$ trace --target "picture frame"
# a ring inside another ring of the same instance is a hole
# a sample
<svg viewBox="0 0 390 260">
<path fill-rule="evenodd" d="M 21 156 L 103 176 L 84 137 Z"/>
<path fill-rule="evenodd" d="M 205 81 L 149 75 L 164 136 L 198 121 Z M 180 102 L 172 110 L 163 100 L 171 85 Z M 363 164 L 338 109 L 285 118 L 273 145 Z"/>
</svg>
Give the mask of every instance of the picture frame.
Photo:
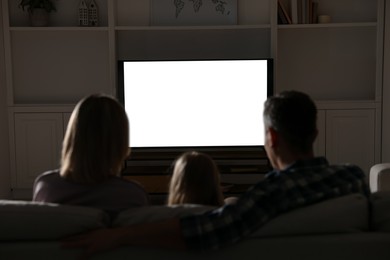
<svg viewBox="0 0 390 260">
<path fill-rule="evenodd" d="M 151 0 L 150 24 L 153 26 L 186 26 L 219 25 L 237 25 L 237 0 Z"/>
</svg>

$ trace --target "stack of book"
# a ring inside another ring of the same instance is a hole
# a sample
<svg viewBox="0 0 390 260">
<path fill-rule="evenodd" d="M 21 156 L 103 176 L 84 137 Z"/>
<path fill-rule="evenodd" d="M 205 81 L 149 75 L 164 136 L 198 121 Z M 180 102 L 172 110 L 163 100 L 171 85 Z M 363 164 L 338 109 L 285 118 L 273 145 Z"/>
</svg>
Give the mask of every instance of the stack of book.
<svg viewBox="0 0 390 260">
<path fill-rule="evenodd" d="M 278 0 L 278 24 L 306 24 L 317 23 L 318 11 L 318 2 L 311 0 L 287 0 L 289 1 Z"/>
</svg>

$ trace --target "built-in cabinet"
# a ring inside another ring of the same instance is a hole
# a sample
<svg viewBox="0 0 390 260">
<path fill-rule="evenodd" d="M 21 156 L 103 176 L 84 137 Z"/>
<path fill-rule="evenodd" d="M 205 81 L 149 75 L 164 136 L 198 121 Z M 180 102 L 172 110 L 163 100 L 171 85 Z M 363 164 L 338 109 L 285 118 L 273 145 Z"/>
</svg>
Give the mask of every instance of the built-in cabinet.
<svg viewBox="0 0 390 260">
<path fill-rule="evenodd" d="M 375 126 L 375 109 L 361 109 L 349 110 L 345 110 L 331 110 L 326 112 L 326 126 L 325 130 L 326 134 L 326 155 L 329 161 L 334 163 L 353 162 L 359 165 L 367 172 L 371 166 L 375 163 Z"/>
<path fill-rule="evenodd" d="M 37 173 L 47 170 L 47 167 L 53 168 L 58 167 L 58 161 L 61 144 L 61 139 L 63 136 L 63 119 L 61 113 L 14 113 L 15 137 L 15 160 L 19 162 L 16 166 L 16 174 L 14 180 L 15 186 L 22 188 L 29 188 Z"/>
<path fill-rule="evenodd" d="M 327 156 L 331 163 L 348 162 L 358 164 L 366 171 L 381 158 L 381 132 L 383 32 L 385 0 L 318 0 L 318 13 L 331 15 L 331 24 L 278 24 L 277 13 L 277 0 L 238 0 L 237 25 L 215 26 L 150 26 L 150 0 L 95 0 L 99 8 L 99 27 L 78 27 L 77 13 L 80 0 L 56 0 L 57 12 L 51 13 L 51 27 L 30 27 L 27 14 L 18 7 L 19 1 L 2 0 L 3 10 L 7 95 L 10 135 L 12 190 L 31 188 L 34 177 L 44 171 L 58 166 L 61 143 L 69 115 L 75 103 L 82 97 L 91 93 L 102 92 L 116 95 L 117 59 L 231 58 L 267 57 L 275 59 L 275 92 L 287 89 L 297 89 L 308 93 L 315 99 L 319 109 L 318 121 L 319 133 L 315 146 L 315 154 Z M 288 9 L 290 0 L 282 0 Z M 193 2 L 183 0 L 187 5 Z"/>
<path fill-rule="evenodd" d="M 344 109 L 338 107 L 345 105 L 343 104 L 337 104 L 336 109 L 329 108 L 327 109 L 319 109 L 317 122 L 319 131 L 314 147 L 315 154 L 319 156 L 326 156 L 330 163 L 341 163 L 350 162 L 358 165 L 368 173 L 371 166 L 378 162 L 380 143 L 380 129 L 377 128 L 379 118 L 377 118 L 378 115 L 377 108 L 364 107 L 362 104 L 360 108 L 353 108 L 353 106 L 349 106 Z M 322 102 L 317 106 L 322 107 Z"/>
<path fill-rule="evenodd" d="M 14 195 L 23 197 L 27 196 L 31 196 L 31 185 L 38 174 L 48 170 L 58 168 L 63 139 L 67 124 L 69 120 L 70 113 L 54 112 L 47 112 L 48 110 L 41 108 L 30 109 L 30 112 L 26 112 L 25 109 L 14 108 L 10 115 L 11 132 L 10 141 L 12 149 L 11 158 L 12 163 L 11 168 L 12 174 L 11 178 Z"/>
</svg>

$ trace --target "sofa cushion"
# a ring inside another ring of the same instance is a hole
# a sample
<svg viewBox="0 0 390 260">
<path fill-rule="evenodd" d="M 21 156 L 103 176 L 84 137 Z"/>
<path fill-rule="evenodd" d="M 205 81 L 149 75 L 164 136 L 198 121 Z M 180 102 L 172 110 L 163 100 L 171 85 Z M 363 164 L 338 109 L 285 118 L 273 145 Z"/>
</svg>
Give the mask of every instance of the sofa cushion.
<svg viewBox="0 0 390 260">
<path fill-rule="evenodd" d="M 0 200 L 0 241 L 9 240 L 56 239 L 98 228 L 105 226 L 108 222 L 108 216 L 101 210 L 86 207 L 61 205 L 53 203 L 47 203 L 26 201 Z"/>
<path fill-rule="evenodd" d="M 252 236 L 259 237 L 264 237 L 286 235 L 303 235 L 310 234 L 333 233 L 344 233 L 365 231 L 369 229 L 369 217 L 368 200 L 363 194 L 352 194 L 345 196 L 325 201 L 306 207 L 297 209 L 277 217 L 271 220 L 252 234 Z"/>
<path fill-rule="evenodd" d="M 366 197 L 360 194 L 354 194 L 326 201 L 303 208 L 298 209 L 279 216 L 267 223 L 252 234 L 252 236 L 259 237 L 294 235 L 307 234 L 356 232 L 368 230 L 368 201 Z M 196 205 L 181 205 L 176 207 L 158 206 L 144 207 L 131 209 L 121 213 L 114 222 L 112 226 L 123 226 L 146 222 L 155 221 L 173 217 L 180 217 L 204 212 L 213 209 L 213 207 L 200 206 Z"/>
<path fill-rule="evenodd" d="M 372 202 L 372 228 L 377 231 L 381 231 L 390 232 L 390 191 L 379 191 L 381 192 L 377 192 L 373 193 L 371 200 Z"/>
<path fill-rule="evenodd" d="M 113 227 L 125 226 L 139 223 L 150 222 L 177 217 L 182 217 L 194 214 L 202 213 L 215 208 L 211 206 L 205 206 L 193 204 L 183 204 L 181 205 L 167 206 L 161 205 L 147 206 L 134 208 L 121 212 L 113 222 L 112 225 Z"/>
</svg>

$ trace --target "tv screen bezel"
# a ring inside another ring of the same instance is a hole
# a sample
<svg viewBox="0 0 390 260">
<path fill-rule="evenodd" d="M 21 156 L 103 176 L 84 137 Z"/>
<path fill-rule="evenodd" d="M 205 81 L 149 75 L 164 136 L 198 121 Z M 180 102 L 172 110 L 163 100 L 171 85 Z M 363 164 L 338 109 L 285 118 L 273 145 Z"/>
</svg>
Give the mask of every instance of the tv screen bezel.
<svg viewBox="0 0 390 260">
<path fill-rule="evenodd" d="M 120 103 L 124 106 L 125 105 L 124 94 L 124 62 L 142 62 L 146 61 L 150 62 L 157 61 L 155 62 L 164 61 L 216 61 L 227 60 L 225 61 L 234 60 L 263 60 L 267 61 L 267 97 L 273 96 L 274 92 L 274 63 L 272 58 L 220 58 L 216 59 L 125 59 L 117 61 L 117 76 L 118 74 L 117 83 L 117 98 Z M 132 157 L 134 153 L 151 153 L 153 154 L 163 152 L 175 155 L 186 151 L 190 151 L 194 150 L 207 153 L 220 152 L 231 152 L 235 153 L 240 152 L 264 152 L 264 145 L 254 145 L 252 146 L 188 146 L 172 147 L 131 147 L 130 145 Z M 131 130 L 131 124 L 130 127 Z"/>
</svg>

